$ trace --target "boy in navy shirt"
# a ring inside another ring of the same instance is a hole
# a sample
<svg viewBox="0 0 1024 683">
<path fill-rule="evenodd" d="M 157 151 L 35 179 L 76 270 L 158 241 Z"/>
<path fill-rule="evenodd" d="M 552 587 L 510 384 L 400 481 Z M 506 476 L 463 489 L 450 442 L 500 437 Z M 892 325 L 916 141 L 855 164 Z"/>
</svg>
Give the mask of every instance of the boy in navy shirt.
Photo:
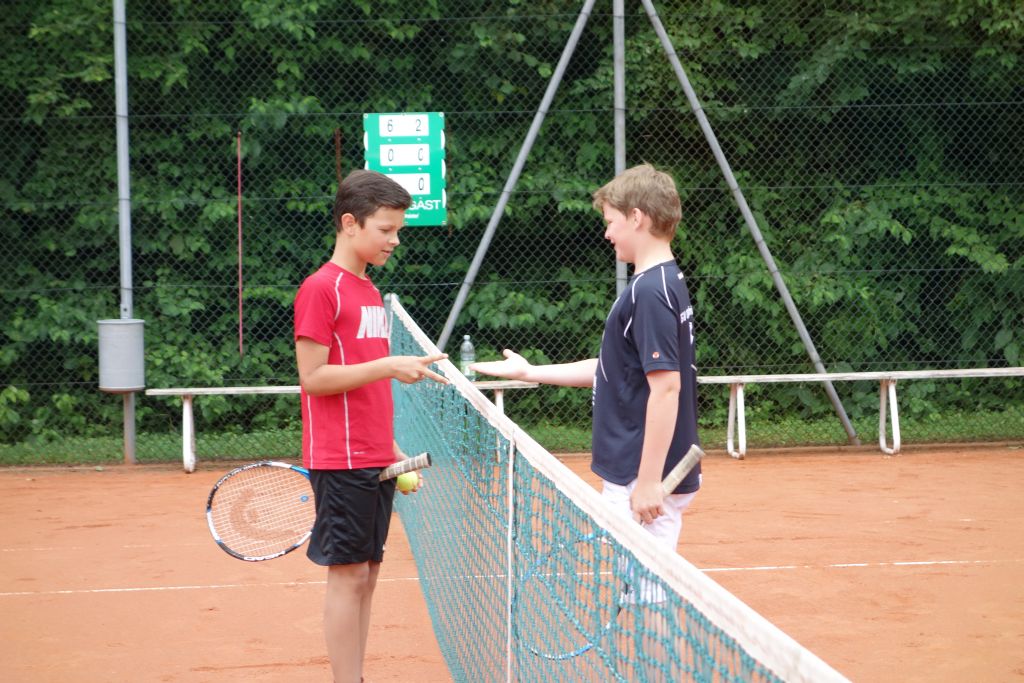
<svg viewBox="0 0 1024 683">
<path fill-rule="evenodd" d="M 606 226 L 604 236 L 614 247 L 617 260 L 634 264 L 634 274 L 607 316 L 599 357 L 570 363 L 535 366 L 508 349 L 503 352 L 505 360 L 477 363 L 470 367 L 482 374 L 564 386 L 593 387 L 593 423 L 592 470 L 603 479 L 602 496 L 623 514 L 640 521 L 661 543 L 675 552 L 682 525 L 682 514 L 701 485 L 699 463 L 670 495 L 664 496 L 660 482 L 693 444 L 699 445 L 697 430 L 697 392 L 692 309 L 686 284 L 670 248 L 681 215 L 681 205 L 672 177 L 646 164 L 628 169 L 592 194 L 594 207 L 603 214 Z"/>
</svg>

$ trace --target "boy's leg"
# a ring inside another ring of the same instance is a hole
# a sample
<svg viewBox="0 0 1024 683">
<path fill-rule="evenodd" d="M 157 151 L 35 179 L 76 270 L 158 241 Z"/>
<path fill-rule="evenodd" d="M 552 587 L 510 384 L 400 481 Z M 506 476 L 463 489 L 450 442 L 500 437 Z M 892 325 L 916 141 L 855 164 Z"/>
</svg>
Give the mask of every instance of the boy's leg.
<svg viewBox="0 0 1024 683">
<path fill-rule="evenodd" d="M 666 607 L 666 598 L 662 588 L 642 579 L 637 586 L 633 586 L 623 614 L 619 617 L 619 624 L 623 629 L 618 636 L 619 657 L 625 658 L 636 666 L 630 678 L 644 682 L 668 681 L 670 677 L 662 666 L 667 665 L 668 653 L 664 642 L 669 636 L 669 630 L 663 612 Z M 675 553 L 681 533 L 683 513 L 697 493 L 667 495 L 663 504 L 664 513 L 652 522 L 642 527 L 654 536 L 658 543 Z M 635 485 L 635 481 L 625 486 L 603 482 L 602 496 L 619 514 L 632 518 L 629 501 L 629 497 Z M 642 638 L 639 629 L 641 624 L 654 638 Z M 638 650 L 643 650 L 643 662 L 636 662 L 640 659 Z"/>
<path fill-rule="evenodd" d="M 369 631 L 372 601 L 373 596 L 376 586 L 380 568 L 380 563 L 371 561 L 368 565 L 368 590 L 365 594 L 361 609 L 360 638 L 360 662 L 365 661 L 365 657 Z"/>
<path fill-rule="evenodd" d="M 334 683 L 359 683 L 362 673 L 362 666 L 369 624 L 369 612 L 376 575 L 376 569 L 371 572 L 369 563 L 330 565 L 328 572 L 324 614 L 324 632 Z"/>
<path fill-rule="evenodd" d="M 324 627 L 328 653 L 336 683 L 360 681 L 369 630 L 371 606 L 389 527 L 394 490 L 394 481 L 378 482 L 378 469 L 325 471 L 312 470 L 311 480 L 317 505 L 317 517 L 307 549 L 307 556 L 316 563 L 328 566 L 328 572 L 324 614 Z"/>
</svg>

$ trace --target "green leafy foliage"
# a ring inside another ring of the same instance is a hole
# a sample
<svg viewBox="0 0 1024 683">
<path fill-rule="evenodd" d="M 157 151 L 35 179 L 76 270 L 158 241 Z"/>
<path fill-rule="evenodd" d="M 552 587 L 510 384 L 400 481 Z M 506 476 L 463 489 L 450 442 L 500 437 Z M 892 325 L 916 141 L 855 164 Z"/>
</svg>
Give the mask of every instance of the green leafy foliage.
<svg viewBox="0 0 1024 683">
<path fill-rule="evenodd" d="M 330 209 L 338 171 L 362 166 L 362 113 L 376 111 L 446 111 L 449 227 L 404 232 L 400 257 L 374 275 L 382 291 L 396 291 L 430 335 L 440 331 L 576 19 L 575 8 L 554 0 L 470 2 L 190 0 L 172 3 L 129 3 L 128 22 L 134 316 L 145 319 L 148 385 L 295 384 L 290 315 L 295 287 L 331 253 Z M 1024 144 L 1021 95 L 1024 16 L 1017 0 L 945 0 L 920 6 L 894 0 L 851 0 L 836 6 L 777 0 L 726 2 L 664 1 L 658 10 L 820 354 L 830 370 L 1020 364 L 1024 333 Z M 11 3 L 1 20 L 6 40 L 0 64 L 4 166 L 0 168 L 0 207 L 6 240 L 0 300 L 5 320 L 0 362 L 0 441 L 16 443 L 95 435 L 119 423 L 120 401 L 96 392 L 96 320 L 116 316 L 121 296 L 117 251 L 118 199 L 110 6 L 93 3 L 45 0 Z M 595 354 L 615 288 L 613 268 L 589 194 L 613 174 L 611 21 L 606 12 L 592 15 L 456 326 L 473 333 L 482 359 L 513 345 L 535 360 L 566 361 Z M 647 160 L 675 174 L 685 213 L 676 246 L 697 308 L 699 365 L 707 373 L 808 371 L 807 354 L 744 225 L 705 139 L 642 11 L 627 20 L 627 147 L 630 163 Z M 1018 381 L 942 391 L 924 382 L 901 390 L 911 417 L 998 406 L 1021 389 Z M 205 428 L 237 433 L 295 427 L 295 405 L 285 402 L 257 411 L 223 398 L 198 406 Z M 552 390 L 510 399 L 510 406 L 540 425 L 578 425 L 587 421 L 587 392 Z M 794 419 L 826 419 L 832 409 L 822 392 L 807 388 L 773 396 L 762 409 Z M 173 431 L 164 402 L 140 401 L 137 418 L 143 431 Z M 701 422 L 723 420 L 725 397 L 708 392 Z M 864 409 L 876 398 L 868 389 L 846 396 L 850 410 Z M 238 215 L 242 209 L 241 271 Z"/>
</svg>

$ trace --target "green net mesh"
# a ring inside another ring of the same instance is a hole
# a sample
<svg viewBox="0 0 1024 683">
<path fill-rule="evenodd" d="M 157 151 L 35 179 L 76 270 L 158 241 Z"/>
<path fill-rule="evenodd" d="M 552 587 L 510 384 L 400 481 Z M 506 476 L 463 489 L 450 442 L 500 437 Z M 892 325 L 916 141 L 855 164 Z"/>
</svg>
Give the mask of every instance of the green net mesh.
<svg viewBox="0 0 1024 683">
<path fill-rule="evenodd" d="M 435 459 L 422 494 L 397 499 L 396 507 L 409 538 L 437 639 L 455 681 L 721 681 L 844 680 L 841 676 L 680 557 L 660 549 L 646 531 L 607 512 L 597 492 L 507 419 L 448 362 L 437 364 L 452 383 L 395 384 L 396 436 L 406 450 L 430 451 Z M 390 297 L 393 354 L 422 355 L 436 351 L 394 297 Z"/>
</svg>

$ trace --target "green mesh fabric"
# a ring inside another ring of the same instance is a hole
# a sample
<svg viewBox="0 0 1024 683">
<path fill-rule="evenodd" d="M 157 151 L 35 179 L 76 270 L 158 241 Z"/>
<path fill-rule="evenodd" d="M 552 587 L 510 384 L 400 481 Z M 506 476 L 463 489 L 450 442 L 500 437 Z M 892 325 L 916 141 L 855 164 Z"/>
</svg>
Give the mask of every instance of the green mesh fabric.
<svg viewBox="0 0 1024 683">
<path fill-rule="evenodd" d="M 395 382 L 396 437 L 407 452 L 430 451 L 435 465 L 425 473 L 426 487 L 414 496 L 398 497 L 395 505 L 410 541 L 435 634 L 454 681 L 719 681 L 846 680 L 680 557 L 657 547 L 640 527 L 608 517 L 597 493 L 501 414 L 446 360 L 437 366 L 453 382 L 445 386 L 427 380 L 410 386 Z M 436 350 L 394 298 L 390 297 L 392 354 L 421 356 Z"/>
</svg>

